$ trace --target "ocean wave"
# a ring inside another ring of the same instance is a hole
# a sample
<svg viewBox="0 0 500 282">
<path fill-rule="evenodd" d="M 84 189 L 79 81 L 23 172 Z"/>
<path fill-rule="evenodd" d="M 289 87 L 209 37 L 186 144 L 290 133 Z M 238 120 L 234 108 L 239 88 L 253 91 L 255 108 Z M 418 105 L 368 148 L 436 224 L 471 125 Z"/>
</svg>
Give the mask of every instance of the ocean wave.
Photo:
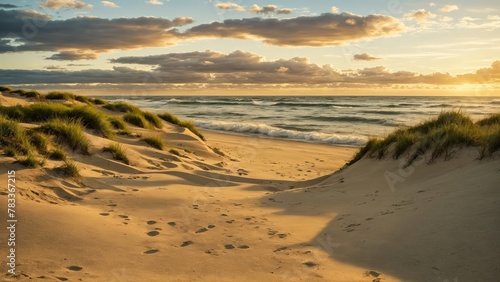
<svg viewBox="0 0 500 282">
<path fill-rule="evenodd" d="M 254 134 L 277 138 L 282 138 L 298 140 L 309 141 L 332 144 L 353 145 L 363 145 L 367 140 L 364 136 L 329 134 L 317 132 L 304 132 L 274 127 L 265 124 L 247 123 L 216 121 L 206 121 L 196 120 L 195 125 L 201 128 L 213 130 L 225 131 L 239 133 Z"/>
<path fill-rule="evenodd" d="M 390 115 L 397 115 L 406 114 L 403 112 L 396 111 L 392 111 L 374 110 L 364 110 L 359 112 L 371 114 Z"/>
<path fill-rule="evenodd" d="M 379 124 L 383 124 L 387 121 L 386 119 L 374 118 L 370 118 L 354 116 L 302 116 L 302 118 L 307 119 L 319 121 L 336 122 L 357 123 L 362 123 Z"/>
<path fill-rule="evenodd" d="M 500 99 L 494 99 L 489 103 L 494 104 L 500 104 Z"/>
<path fill-rule="evenodd" d="M 252 102 L 254 105 L 261 106 L 273 106 L 278 104 L 278 102 L 268 102 L 262 101 L 252 100 Z"/>
</svg>

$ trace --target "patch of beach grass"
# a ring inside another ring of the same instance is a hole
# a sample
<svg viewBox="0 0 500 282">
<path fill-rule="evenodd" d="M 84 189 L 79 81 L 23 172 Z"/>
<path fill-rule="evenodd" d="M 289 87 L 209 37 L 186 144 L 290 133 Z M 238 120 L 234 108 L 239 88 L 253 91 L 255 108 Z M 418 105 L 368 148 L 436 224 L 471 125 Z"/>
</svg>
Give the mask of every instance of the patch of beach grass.
<svg viewBox="0 0 500 282">
<path fill-rule="evenodd" d="M 24 166 L 30 168 L 35 168 L 40 167 L 44 165 L 44 161 L 42 160 L 38 160 L 35 156 L 35 155 L 30 152 L 29 152 L 26 157 L 17 162 Z"/>
<path fill-rule="evenodd" d="M 51 150 L 45 155 L 50 159 L 53 160 L 56 160 L 65 161 L 67 158 L 66 152 L 61 148 L 55 148 Z"/>
<path fill-rule="evenodd" d="M 128 165 L 130 164 L 130 160 L 128 158 L 126 154 L 126 152 L 120 144 L 116 143 L 112 144 L 111 144 L 108 146 L 103 148 L 102 151 L 111 153 L 114 159 L 121 161 L 126 164 Z"/>
<path fill-rule="evenodd" d="M 59 119 L 55 119 L 41 125 L 39 128 L 40 131 L 49 134 L 54 135 L 59 142 L 66 145 L 73 150 L 79 149 L 83 155 L 91 155 L 90 148 L 90 142 L 86 136 L 84 135 L 84 131 L 80 121 Z"/>
<path fill-rule="evenodd" d="M 160 136 L 148 136 L 141 138 L 141 140 L 146 142 L 149 145 L 157 149 L 162 150 L 164 149 L 165 145 L 164 141 L 163 140 Z"/>
<path fill-rule="evenodd" d="M 56 168 L 54 170 L 68 177 L 80 177 L 80 171 L 76 163 L 72 161 L 68 160 L 67 159 L 63 165 Z"/>
<path fill-rule="evenodd" d="M 479 158 L 490 156 L 495 152 L 500 149 L 500 113 L 491 115 L 476 122 L 473 121 L 468 114 L 460 110 L 443 111 L 435 119 L 430 119 L 412 127 L 398 129 L 383 139 L 371 139 L 359 151 L 347 165 L 353 164 L 365 156 L 382 158 L 388 150 L 392 150 L 392 157 L 397 159 L 410 150 L 407 165 L 411 164 L 417 159 L 430 151 L 430 162 L 442 156 L 446 159 L 450 158 L 459 149 L 465 147 L 475 147 L 479 149 Z"/>
<path fill-rule="evenodd" d="M 175 124 L 179 126 L 184 127 L 188 129 L 193 133 L 198 136 L 201 140 L 205 140 L 205 138 L 202 133 L 198 130 L 194 124 L 188 121 L 183 121 L 178 118 L 174 115 L 170 113 L 163 113 L 158 115 L 160 118 L 170 123 Z"/>
</svg>

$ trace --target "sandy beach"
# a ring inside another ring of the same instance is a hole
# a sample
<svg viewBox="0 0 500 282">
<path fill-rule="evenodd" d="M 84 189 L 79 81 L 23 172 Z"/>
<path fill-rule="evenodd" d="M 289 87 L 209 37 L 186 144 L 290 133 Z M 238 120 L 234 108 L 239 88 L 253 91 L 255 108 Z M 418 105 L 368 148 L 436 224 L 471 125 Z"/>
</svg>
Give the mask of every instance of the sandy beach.
<svg viewBox="0 0 500 282">
<path fill-rule="evenodd" d="M 6 185 L 9 171 L 15 170 L 16 190 L 16 275 L 2 274 L 5 281 L 334 281 L 496 281 L 500 274 L 500 189 L 500 157 L 497 153 L 489 158 L 478 160 L 476 149 L 462 149 L 450 160 L 439 159 L 429 164 L 423 160 L 405 168 L 401 160 L 365 158 L 339 171 L 359 148 L 288 141 L 204 131 L 205 142 L 185 128 L 164 121 L 161 129 L 145 129 L 131 126 L 134 133 L 145 135 L 153 133 L 162 137 L 169 148 L 175 148 L 179 154 L 153 148 L 133 136 L 117 135 L 113 142 L 88 130 L 84 133 L 91 141 L 93 155 L 70 154 L 80 170 L 81 177 L 63 177 L 51 168 L 61 163 L 47 159 L 43 168 L 28 169 L 3 154 L 0 158 L 0 180 Z M 130 158 L 130 166 L 115 160 L 109 154 L 99 149 L 114 142 L 121 144 Z M 29 100 L 11 94 L 0 96 L 2 105 L 27 104 Z M 6 223 L 7 192 L 0 194 L 1 222 Z M 2 269 L 6 269 L 8 248 L 3 234 L 1 256 Z"/>
</svg>

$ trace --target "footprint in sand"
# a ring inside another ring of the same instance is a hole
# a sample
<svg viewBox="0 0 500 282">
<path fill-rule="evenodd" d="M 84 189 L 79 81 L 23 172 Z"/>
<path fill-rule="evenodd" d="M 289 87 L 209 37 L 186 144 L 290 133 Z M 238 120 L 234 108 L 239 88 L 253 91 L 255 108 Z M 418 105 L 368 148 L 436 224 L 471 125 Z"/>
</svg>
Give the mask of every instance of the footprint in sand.
<svg viewBox="0 0 500 282">
<path fill-rule="evenodd" d="M 144 254 L 153 254 L 159 251 L 158 249 L 151 249 L 149 250 L 144 252 Z"/>
<path fill-rule="evenodd" d="M 194 233 L 202 233 L 208 231 L 208 229 L 206 228 L 201 228 Z"/>
<path fill-rule="evenodd" d="M 64 277 L 56 277 L 57 279 L 61 281 L 65 281 L 70 280 L 68 278 Z"/>
<path fill-rule="evenodd" d="M 179 246 L 183 247 L 188 246 L 194 243 L 193 241 L 185 241 Z"/>
<path fill-rule="evenodd" d="M 99 215 L 103 216 L 107 216 L 110 214 L 108 213 L 99 213 Z"/>
<path fill-rule="evenodd" d="M 226 244 L 225 246 L 224 244 L 225 249 L 234 249 L 235 248 L 234 245 L 230 244 Z"/>
<path fill-rule="evenodd" d="M 167 224 L 171 226 L 175 226 L 176 224 L 176 222 L 168 222 Z"/>
<path fill-rule="evenodd" d="M 78 266 L 68 266 L 70 267 L 65 267 L 68 269 L 72 271 L 79 271 L 83 269 L 82 267 Z"/>
<path fill-rule="evenodd" d="M 319 266 L 317 265 L 319 264 L 311 261 L 306 261 L 308 262 L 304 262 L 303 264 L 309 267 Z"/>
<path fill-rule="evenodd" d="M 241 245 L 239 246 L 238 247 L 238 248 L 243 249 L 247 249 L 250 247 L 247 245 Z"/>
<path fill-rule="evenodd" d="M 146 233 L 148 234 L 146 235 L 153 237 L 159 235 L 159 232 L 157 231 L 151 231 Z"/>
<path fill-rule="evenodd" d="M 111 207 L 115 207 L 118 205 L 116 204 L 109 204 L 107 206 Z"/>
<path fill-rule="evenodd" d="M 226 223 L 231 224 L 235 221 L 233 220 L 227 220 Z"/>
<path fill-rule="evenodd" d="M 119 217 L 126 219 L 129 217 L 126 215 L 119 215 Z"/>
<path fill-rule="evenodd" d="M 208 225 L 207 228 L 210 229 L 215 228 L 215 225 Z"/>
<path fill-rule="evenodd" d="M 153 225 L 157 223 L 157 222 L 153 220 L 150 220 L 148 221 L 147 222 L 148 225 Z"/>
</svg>

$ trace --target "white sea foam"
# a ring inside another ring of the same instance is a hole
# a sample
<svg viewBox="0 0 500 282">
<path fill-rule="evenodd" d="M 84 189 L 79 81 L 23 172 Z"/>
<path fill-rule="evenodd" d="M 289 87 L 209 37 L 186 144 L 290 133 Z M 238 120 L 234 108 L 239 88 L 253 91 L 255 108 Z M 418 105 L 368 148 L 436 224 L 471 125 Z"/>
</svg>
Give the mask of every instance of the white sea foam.
<svg viewBox="0 0 500 282">
<path fill-rule="evenodd" d="M 213 130 L 225 131 L 239 133 L 247 133 L 262 135 L 275 138 L 283 138 L 316 142 L 334 144 L 357 145 L 363 145 L 367 140 L 365 137 L 350 135 L 330 134 L 315 132 L 302 132 L 293 130 L 289 130 L 275 127 L 260 123 L 245 123 L 235 122 L 213 121 L 206 121 L 196 120 L 195 125 L 201 128 Z"/>
</svg>

